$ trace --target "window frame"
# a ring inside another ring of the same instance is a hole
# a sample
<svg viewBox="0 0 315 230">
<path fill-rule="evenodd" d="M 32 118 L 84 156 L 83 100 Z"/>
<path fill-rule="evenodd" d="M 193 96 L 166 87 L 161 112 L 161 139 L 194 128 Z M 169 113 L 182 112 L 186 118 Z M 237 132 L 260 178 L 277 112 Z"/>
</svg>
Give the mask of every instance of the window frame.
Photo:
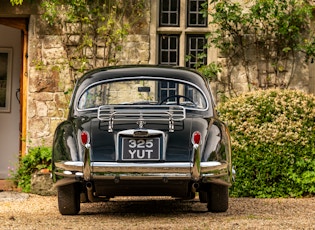
<svg viewBox="0 0 315 230">
<path fill-rule="evenodd" d="M 179 47 L 179 36 L 175 34 L 163 35 L 165 34 L 160 34 L 158 38 L 159 40 L 159 58 L 158 63 L 164 65 L 177 65 L 179 64 L 179 60 L 178 57 L 180 56 Z M 169 38 L 176 38 L 176 48 L 174 49 L 171 48 L 171 41 L 169 41 Z M 167 48 L 163 48 L 162 46 L 163 40 L 162 42 L 163 37 L 167 37 L 168 41 L 168 46 Z M 163 52 L 167 52 L 169 57 L 168 61 L 163 62 Z M 171 58 L 171 57 L 174 52 L 175 52 L 175 55 L 176 61 L 172 61 Z"/>
<path fill-rule="evenodd" d="M 187 9 L 186 16 L 187 20 L 186 23 L 187 27 L 207 27 L 208 23 L 208 17 L 206 18 L 203 24 L 195 23 L 197 24 L 190 24 L 190 20 L 192 15 L 196 15 L 196 19 L 200 19 L 198 18 L 202 17 L 202 13 L 200 13 L 199 9 L 196 9 L 196 11 L 192 11 L 188 6 L 190 6 L 190 3 L 194 2 L 198 3 L 195 5 L 197 6 L 199 2 L 204 1 L 202 2 L 206 2 L 206 0 L 186 0 L 187 2 Z M 200 20 L 195 20 L 198 21 Z"/>
<path fill-rule="evenodd" d="M 179 35 L 179 59 L 177 65 L 180 66 L 186 66 L 186 52 L 187 48 L 186 41 L 187 35 L 193 35 L 206 34 L 211 31 L 212 27 L 209 23 L 209 16 L 208 18 L 206 27 L 187 27 L 187 0 L 180 0 L 180 6 L 179 13 L 180 11 L 179 20 L 179 26 L 176 27 L 172 26 L 160 26 L 159 21 L 160 19 L 159 12 L 160 14 L 159 5 L 161 1 L 152 0 L 150 1 L 151 7 L 150 34 L 150 55 L 149 64 L 159 64 L 160 60 L 160 53 L 159 55 L 160 47 L 160 43 L 159 36 L 163 34 L 164 35 Z M 209 47 L 207 50 L 207 58 L 206 56 L 207 64 L 217 60 L 217 49 Z"/>
<path fill-rule="evenodd" d="M 206 21 L 206 26 L 188 26 L 188 7 L 192 0 L 179 0 L 179 13 L 178 17 L 179 19 L 178 26 L 171 26 L 161 25 L 160 22 L 161 18 L 160 13 L 160 5 L 163 0 L 155 1 L 157 0 L 151 0 L 151 8 L 150 39 L 151 46 L 150 47 L 150 57 L 149 64 L 169 64 L 169 63 L 162 61 L 161 54 L 162 51 L 161 46 L 161 36 L 178 36 L 178 58 L 175 65 L 184 67 L 191 64 L 187 60 L 188 51 L 187 47 L 188 43 L 188 39 L 191 35 L 191 37 L 200 35 L 204 36 L 211 31 L 211 26 L 209 23 L 209 15 Z M 204 59 L 205 63 L 210 63 L 217 60 L 217 49 L 209 47 L 206 50 L 207 55 Z M 195 1 L 199 3 L 199 0 Z"/>
<path fill-rule="evenodd" d="M 168 11 L 162 9 L 162 7 L 159 7 L 159 26 L 162 27 L 178 27 L 180 24 L 180 0 L 175 0 L 177 1 L 176 4 L 178 9 L 176 10 L 178 11 L 172 11 L 171 9 L 167 10 Z M 168 16 L 169 21 L 171 21 L 171 14 L 176 14 L 176 23 L 172 24 L 171 22 L 167 23 L 163 23 L 163 14 L 167 14 Z M 173 0 L 159 0 L 159 5 L 162 6 L 164 1 L 168 1 L 169 5 L 168 7 L 171 8 L 171 1 L 175 1 Z"/>
<path fill-rule="evenodd" d="M 187 34 L 186 43 L 186 50 L 185 55 L 187 56 L 191 56 L 194 51 L 194 54 L 191 58 L 191 59 L 186 61 L 186 65 L 185 66 L 189 68 L 194 68 L 195 65 L 198 64 L 197 58 L 195 61 L 191 61 L 200 53 L 205 52 L 207 52 L 207 50 L 208 49 L 204 48 L 206 44 L 206 35 L 200 34 L 201 35 L 191 34 Z M 192 39 L 200 39 L 202 38 L 203 40 L 203 45 L 202 50 L 199 46 L 198 41 L 195 42 L 198 43 L 194 45 L 197 47 L 193 48 L 190 46 L 192 46 L 191 43 Z M 205 56 L 203 59 L 203 64 L 207 64 L 207 59 Z M 200 59 L 199 61 L 201 61 Z"/>
</svg>

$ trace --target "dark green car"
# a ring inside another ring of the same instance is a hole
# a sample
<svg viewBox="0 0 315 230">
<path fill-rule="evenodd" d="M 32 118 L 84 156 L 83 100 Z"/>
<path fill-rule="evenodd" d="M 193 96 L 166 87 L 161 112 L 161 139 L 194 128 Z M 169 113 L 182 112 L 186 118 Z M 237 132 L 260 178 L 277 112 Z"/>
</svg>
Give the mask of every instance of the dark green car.
<svg viewBox="0 0 315 230">
<path fill-rule="evenodd" d="M 153 66 L 120 66 L 114 67 L 100 68 L 87 73 L 77 82 L 71 102 L 68 119 L 60 124 L 55 131 L 53 147 L 53 178 L 58 189 L 58 202 L 60 214 L 68 215 L 77 214 L 80 210 L 80 202 L 88 202 L 107 201 L 114 196 L 169 196 L 185 199 L 192 199 L 198 191 L 200 201 L 206 203 L 210 212 L 225 212 L 228 208 L 228 188 L 231 184 L 232 172 L 231 161 L 230 138 L 227 126 L 217 117 L 214 101 L 207 80 L 196 72 L 184 68 Z"/>
</svg>

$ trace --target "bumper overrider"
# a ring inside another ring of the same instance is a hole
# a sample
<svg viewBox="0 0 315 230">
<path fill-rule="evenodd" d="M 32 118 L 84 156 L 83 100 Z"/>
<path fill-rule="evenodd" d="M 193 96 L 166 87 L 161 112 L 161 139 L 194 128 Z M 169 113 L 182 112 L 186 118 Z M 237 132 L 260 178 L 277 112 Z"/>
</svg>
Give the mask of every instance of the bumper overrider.
<svg viewBox="0 0 315 230">
<path fill-rule="evenodd" d="M 146 163 L 147 164 L 137 163 L 103 162 L 91 162 L 90 153 L 90 144 L 85 144 L 84 161 L 69 161 L 55 162 L 54 175 L 60 178 L 55 184 L 56 187 L 80 181 L 88 182 L 99 179 L 104 180 L 160 180 L 164 181 L 173 180 L 182 180 L 191 181 L 195 183 L 212 183 L 230 186 L 231 173 L 229 169 L 230 168 L 228 163 L 222 163 L 217 161 L 201 162 L 199 153 L 200 149 L 200 145 L 194 145 L 194 156 L 192 162 Z"/>
</svg>

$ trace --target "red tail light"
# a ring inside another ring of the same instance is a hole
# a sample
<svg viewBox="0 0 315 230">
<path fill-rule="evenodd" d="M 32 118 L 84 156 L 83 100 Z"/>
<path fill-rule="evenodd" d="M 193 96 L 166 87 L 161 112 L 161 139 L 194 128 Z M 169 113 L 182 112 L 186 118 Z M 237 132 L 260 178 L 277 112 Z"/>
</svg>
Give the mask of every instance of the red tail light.
<svg viewBox="0 0 315 230">
<path fill-rule="evenodd" d="M 200 144 L 201 138 L 201 133 L 199 131 L 195 131 L 192 135 L 192 142 L 195 146 L 195 144 Z"/>
<path fill-rule="evenodd" d="M 81 143 L 84 145 L 89 144 L 90 140 L 89 137 L 89 133 L 86 131 L 82 131 L 81 134 Z"/>
</svg>

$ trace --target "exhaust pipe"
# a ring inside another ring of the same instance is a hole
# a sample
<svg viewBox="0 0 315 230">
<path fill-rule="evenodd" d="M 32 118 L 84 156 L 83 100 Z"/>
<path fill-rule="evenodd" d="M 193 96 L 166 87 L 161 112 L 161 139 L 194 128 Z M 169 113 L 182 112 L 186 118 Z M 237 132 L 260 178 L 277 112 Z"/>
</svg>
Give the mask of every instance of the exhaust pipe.
<svg viewBox="0 0 315 230">
<path fill-rule="evenodd" d="M 196 192 L 196 190 L 200 187 L 199 183 L 193 183 L 192 186 L 192 192 Z"/>
<path fill-rule="evenodd" d="M 86 184 L 87 194 L 88 199 L 90 202 L 94 202 L 95 201 L 93 193 L 93 186 L 91 182 L 87 182 Z"/>
</svg>

